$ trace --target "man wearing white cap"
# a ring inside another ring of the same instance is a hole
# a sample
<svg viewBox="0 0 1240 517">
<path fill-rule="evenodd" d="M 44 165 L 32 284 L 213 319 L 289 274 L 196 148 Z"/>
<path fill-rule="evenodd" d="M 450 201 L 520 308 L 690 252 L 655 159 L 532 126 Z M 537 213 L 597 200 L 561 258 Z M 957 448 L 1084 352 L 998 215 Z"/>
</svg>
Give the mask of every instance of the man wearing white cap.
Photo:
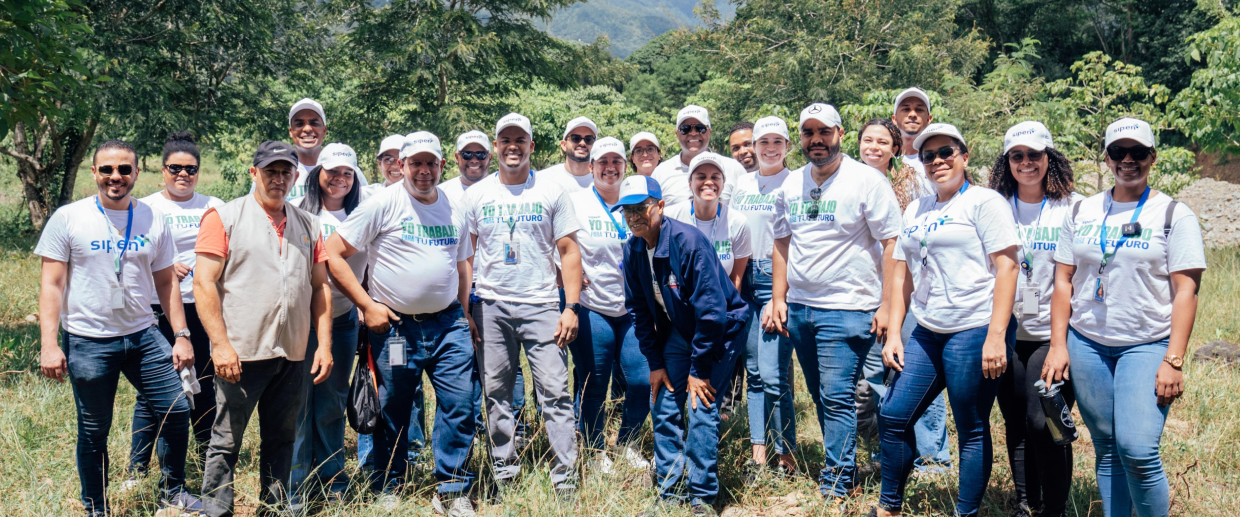
<svg viewBox="0 0 1240 517">
<path fill-rule="evenodd" d="M 587 189 L 593 184 L 593 176 L 589 168 L 590 163 L 591 149 L 597 137 L 598 129 L 594 122 L 586 117 L 577 117 L 568 122 L 560 143 L 560 147 L 566 158 L 565 162 L 548 168 L 542 172 L 554 182 L 561 185 L 568 194 Z"/>
<path fill-rule="evenodd" d="M 381 142 L 376 159 L 376 167 L 381 173 L 383 180 L 383 184 L 375 184 L 366 186 L 369 193 L 373 193 L 385 187 L 399 182 L 403 180 L 402 162 L 399 157 L 399 153 L 405 141 L 405 135 L 394 134 L 387 137 Z"/>
<path fill-rule="evenodd" d="M 455 158 L 458 169 L 459 175 L 440 184 L 440 189 L 455 201 L 462 201 L 466 189 L 483 180 L 488 173 L 491 160 L 490 148 L 492 144 L 489 138 L 484 132 L 477 130 L 472 130 L 458 136 L 456 140 L 456 147 Z"/>
<path fill-rule="evenodd" d="M 933 182 L 926 177 L 924 164 L 920 160 L 914 147 L 914 143 L 916 139 L 928 125 L 932 123 L 933 117 L 930 111 L 930 101 L 926 92 L 917 87 L 911 87 L 898 94 L 894 103 L 892 119 L 900 130 L 903 137 L 901 148 L 904 154 L 902 162 L 914 168 L 918 173 L 915 177 L 918 183 L 918 189 L 915 198 L 935 193 Z"/>
<path fill-rule="evenodd" d="M 819 476 L 820 491 L 830 502 L 845 498 L 856 482 L 854 393 L 865 358 L 881 328 L 877 316 L 885 313 L 882 290 L 884 263 L 889 261 L 902 225 L 900 206 L 884 176 L 840 152 L 843 128 L 840 116 L 833 106 L 816 102 L 801 111 L 799 127 L 802 149 L 811 162 L 790 175 L 776 193 L 774 229 L 773 280 L 770 328 L 784 335 L 797 352 L 809 392 L 814 399 L 824 439 L 824 467 Z M 780 347 L 786 352 L 781 361 L 791 358 L 785 344 Z"/>
<path fill-rule="evenodd" d="M 693 158 L 709 149 L 711 126 L 707 110 L 701 106 L 689 105 L 679 110 L 676 121 L 676 133 L 682 152 L 660 164 L 650 176 L 660 183 L 664 203 L 669 207 L 691 199 L 688 170 Z M 719 198 L 724 205 L 729 203 L 736 178 L 745 173 L 744 167 L 733 159 L 725 159 L 724 173 L 727 185 Z"/>
<path fill-rule="evenodd" d="M 475 357 L 470 337 L 472 321 L 463 308 L 469 301 L 468 261 L 473 252 L 462 210 L 437 187 L 442 173 L 442 150 L 437 136 L 423 131 L 408 135 L 400 153 L 406 178 L 397 186 L 385 189 L 360 206 L 328 241 L 329 269 L 343 293 L 365 312 L 375 366 L 386 390 L 381 392 L 382 428 L 375 435 L 373 489 L 383 493 L 379 503 L 389 509 L 399 504 L 394 493 L 402 483 L 407 466 L 407 431 L 415 383 L 420 383 L 423 372 L 428 375 L 437 395 L 434 450 L 437 491 L 433 504 L 439 514 L 451 510 L 454 515 L 472 515 L 472 505 L 466 495 L 477 475 L 467 469 L 477 410 Z M 372 265 L 370 294 L 362 288 L 355 272 L 346 261 L 360 251 L 368 252 Z"/>
<path fill-rule="evenodd" d="M 571 202 L 562 187 L 531 170 L 529 160 L 535 146 L 529 119 L 513 112 L 497 121 L 494 146 L 498 159 L 499 173 L 470 188 L 465 195 L 465 215 L 477 251 L 473 261 L 477 293 L 482 302 L 478 351 L 487 412 L 488 432 L 498 487 L 509 487 L 521 470 L 513 438 L 515 427 L 512 405 L 515 365 L 519 364 L 518 350 L 525 348 L 546 425 L 552 456 L 551 481 L 562 496 L 577 491 L 572 476 L 577 453 L 573 410 L 568 388 L 567 344 L 576 339 L 581 281 L 580 253 L 575 237 L 579 227 Z M 566 308 L 559 312 L 560 299 L 554 257 L 558 254 Z"/>
<path fill-rule="evenodd" d="M 304 197 L 306 188 L 306 179 L 310 170 L 318 164 L 326 131 L 326 116 L 321 104 L 311 98 L 303 98 L 295 103 L 290 109 L 288 118 L 290 139 L 297 154 L 296 177 L 294 184 L 289 190 L 287 197 L 289 199 Z M 360 174 L 356 179 L 364 188 L 368 183 L 364 174 Z M 251 193 L 255 190 L 252 184 Z"/>
</svg>

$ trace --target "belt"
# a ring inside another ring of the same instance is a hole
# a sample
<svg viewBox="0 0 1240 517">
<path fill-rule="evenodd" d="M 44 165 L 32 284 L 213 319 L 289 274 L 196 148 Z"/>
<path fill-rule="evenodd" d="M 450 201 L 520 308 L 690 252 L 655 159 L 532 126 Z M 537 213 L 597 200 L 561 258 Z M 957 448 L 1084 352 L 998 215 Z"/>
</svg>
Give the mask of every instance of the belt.
<svg viewBox="0 0 1240 517">
<path fill-rule="evenodd" d="M 460 305 L 459 301 L 454 301 L 447 307 L 440 311 L 431 313 L 413 314 L 399 314 L 402 319 L 408 318 L 415 322 L 419 322 L 419 323 L 435 319 L 447 313 L 460 309 Z"/>
</svg>

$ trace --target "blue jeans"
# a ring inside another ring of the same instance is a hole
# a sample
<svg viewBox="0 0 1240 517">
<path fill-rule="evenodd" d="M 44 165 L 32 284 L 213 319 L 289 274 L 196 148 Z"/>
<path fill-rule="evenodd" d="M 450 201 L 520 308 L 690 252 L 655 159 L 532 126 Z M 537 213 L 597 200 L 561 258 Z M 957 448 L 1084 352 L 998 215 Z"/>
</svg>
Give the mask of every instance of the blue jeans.
<svg viewBox="0 0 1240 517">
<path fill-rule="evenodd" d="M 1129 517 L 1134 509 L 1139 517 L 1163 517 L 1169 514 L 1169 487 L 1159 453 L 1159 445 L 1169 407 L 1158 406 L 1155 388 L 1155 378 L 1168 348 L 1168 338 L 1144 344 L 1122 347 L 1111 347 L 1099 344 L 1070 329 L 1067 345 L 1071 363 L 1070 371 L 1077 402 L 1094 444 L 1097 481 L 1101 495 L 1104 515 L 1108 517 Z"/>
<path fill-rule="evenodd" d="M 302 492 L 313 488 L 302 485 L 315 481 L 322 481 L 332 492 L 343 493 L 348 487 L 348 477 L 342 474 L 345 464 L 344 442 L 346 422 L 345 413 L 357 341 L 358 319 L 354 309 L 333 319 L 331 337 L 333 365 L 330 375 L 324 382 L 315 385 L 310 371 L 318 345 L 316 331 L 312 328 L 309 334 L 306 358 L 302 363 L 306 370 L 305 379 L 306 398 L 299 414 L 294 449 L 290 488 L 295 496 L 305 496 Z"/>
<path fill-rule="evenodd" d="M 950 449 L 948 441 L 946 400 L 944 393 L 940 393 L 913 426 L 917 441 L 917 457 L 914 461 L 915 468 L 920 471 L 929 471 L 950 469 L 951 463 Z M 876 342 L 866 359 L 863 371 L 863 376 L 874 392 L 877 403 L 876 413 L 881 412 L 882 400 L 888 390 L 883 381 L 887 371 L 882 360 L 883 343 Z M 917 324 L 910 310 L 906 315 L 902 328 L 902 341 L 906 347 Z M 871 457 L 876 458 L 881 456 L 881 451 Z"/>
<path fill-rule="evenodd" d="M 426 373 L 436 394 L 436 407 L 432 441 L 437 489 L 440 494 L 468 492 L 476 478 L 476 473 L 468 471 L 468 462 L 476 426 L 479 388 L 474 352 L 468 324 L 459 305 L 455 302 L 448 308 L 417 322 L 414 315 L 399 314 L 401 320 L 393 325 L 393 330 L 406 340 L 406 366 L 391 366 L 388 345 L 392 335 L 371 335 L 371 345 L 376 355 L 376 367 L 386 389 L 381 395 L 382 424 L 373 436 L 375 469 L 372 473 L 372 488 L 378 491 L 393 489 L 403 483 L 408 461 L 408 441 L 407 432 L 411 409 L 412 385 Z"/>
<path fill-rule="evenodd" d="M 113 418 L 113 409 L 119 378 L 123 374 L 146 401 L 147 407 L 156 414 L 157 435 L 161 444 L 157 449 L 162 475 L 161 486 L 165 498 L 170 498 L 184 489 L 190 408 L 171 358 L 172 347 L 154 325 L 142 331 L 116 338 L 91 338 L 64 333 L 62 341 L 77 411 L 77 435 L 76 460 L 81 489 L 81 499 L 87 512 L 107 512 L 105 495 L 109 465 L 107 441 Z"/>
<path fill-rule="evenodd" d="M 856 387 L 865 358 L 876 337 L 870 332 L 874 311 L 854 311 L 821 309 L 794 303 L 788 305 L 788 337 L 783 339 L 792 343 L 802 366 L 807 388 L 815 403 L 817 417 L 824 439 L 824 466 L 819 475 L 820 492 L 827 497 L 845 497 L 855 484 L 856 474 L 856 416 L 855 401 Z"/>
<path fill-rule="evenodd" d="M 666 371 L 674 391 L 669 393 L 666 389 L 659 389 L 651 410 L 651 418 L 654 437 L 655 480 L 661 497 L 668 500 L 683 501 L 687 498 L 709 504 L 713 503 L 718 494 L 718 455 L 720 415 L 718 399 L 709 407 L 699 402 L 696 409 L 689 405 L 687 388 L 692 350 L 678 332 L 673 329 L 663 351 Z M 718 394 L 727 389 L 733 375 L 733 370 L 740 347 L 735 345 L 729 353 L 713 366 L 709 381 Z M 682 481 L 687 481 L 687 497 L 680 485 Z"/>
<path fill-rule="evenodd" d="M 605 425 L 603 407 L 607 398 L 616 363 L 620 363 L 626 383 L 621 424 L 617 440 L 618 446 L 631 441 L 641 427 L 650 411 L 650 371 L 645 357 L 641 352 L 633 328 L 633 320 L 630 314 L 617 317 L 608 316 L 583 308 L 579 323 L 578 337 L 569 345 L 573 356 L 575 386 L 579 430 L 585 438 L 584 447 L 601 451 L 605 446 L 603 432 Z"/>
<path fill-rule="evenodd" d="M 768 403 L 762 369 L 762 349 L 778 347 L 779 335 L 767 333 L 763 330 L 760 321 L 763 308 L 770 300 L 772 283 L 769 259 L 752 260 L 742 283 L 744 297 L 750 305 L 750 317 L 746 328 L 745 371 L 747 406 L 751 445 L 766 445 L 768 436 L 784 436 L 783 440 L 774 440 L 775 453 L 786 454 L 792 447 L 784 442 L 795 443 L 795 434 L 789 439 L 786 434 L 789 426 L 780 424 L 771 411 L 784 409 L 782 403 L 779 409 L 773 409 L 775 398 Z M 787 394 L 788 407 L 791 407 L 792 395 L 790 390 Z M 795 416 L 794 410 L 788 410 L 789 416 Z"/>
<path fill-rule="evenodd" d="M 976 515 L 990 476 L 993 455 L 989 424 L 989 418 L 999 387 L 999 379 L 985 379 L 982 369 L 982 350 L 988 331 L 989 325 L 952 333 L 939 334 L 917 325 L 905 350 L 903 373 L 899 372 L 883 400 L 880 421 L 882 464 L 882 488 L 879 504 L 889 511 L 901 511 L 905 486 L 917 452 L 917 436 L 913 430 L 914 424 L 943 389 L 947 390 L 957 431 L 960 460 L 957 514 L 964 516 Z M 1005 338 L 1009 358 L 1015 339 L 1016 321 L 1012 317 Z"/>
<path fill-rule="evenodd" d="M 412 390 L 411 415 L 408 430 L 408 461 L 413 462 L 419 458 L 425 447 L 425 414 L 424 410 L 425 398 L 422 380 L 418 379 Z M 358 433 L 358 459 L 361 467 L 367 469 L 373 469 L 373 439 L 371 435 Z"/>
</svg>

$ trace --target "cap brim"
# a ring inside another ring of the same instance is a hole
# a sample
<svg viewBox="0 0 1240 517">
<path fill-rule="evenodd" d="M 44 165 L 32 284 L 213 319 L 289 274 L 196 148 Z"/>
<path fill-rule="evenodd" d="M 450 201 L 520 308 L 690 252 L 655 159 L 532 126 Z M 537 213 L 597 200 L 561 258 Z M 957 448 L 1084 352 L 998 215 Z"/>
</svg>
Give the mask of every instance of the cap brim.
<svg viewBox="0 0 1240 517">
<path fill-rule="evenodd" d="M 506 129 L 510 127 L 517 127 L 519 128 L 528 135 L 532 137 L 532 133 L 517 123 L 508 123 L 510 124 L 503 125 L 497 128 L 496 133 L 496 137 L 498 140 L 498 135 Z"/>
<path fill-rule="evenodd" d="M 617 202 L 611 209 L 612 212 L 619 210 L 626 206 L 638 205 L 654 197 L 649 195 L 638 195 L 634 194 L 620 198 Z"/>
<path fill-rule="evenodd" d="M 290 163 L 296 170 L 298 164 L 297 160 L 288 156 L 273 156 L 275 157 L 270 157 L 254 165 L 254 167 L 261 168 L 267 167 L 276 162 L 283 161 Z"/>
<path fill-rule="evenodd" d="M 1013 148 L 1017 146 L 1025 146 L 1036 151 L 1044 151 L 1047 147 L 1044 142 L 1030 141 L 1016 141 L 1004 147 L 1003 153 L 1005 154 Z"/>
</svg>

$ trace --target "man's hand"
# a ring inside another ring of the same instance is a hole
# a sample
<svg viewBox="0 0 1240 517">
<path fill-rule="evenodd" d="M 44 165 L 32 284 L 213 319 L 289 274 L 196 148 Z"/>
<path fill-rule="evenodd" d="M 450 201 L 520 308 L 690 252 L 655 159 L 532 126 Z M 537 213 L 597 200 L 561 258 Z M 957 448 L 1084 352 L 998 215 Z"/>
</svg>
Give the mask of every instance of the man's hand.
<svg viewBox="0 0 1240 517">
<path fill-rule="evenodd" d="M 67 371 L 67 359 L 63 351 L 58 347 L 53 346 L 51 347 L 41 347 L 40 362 L 41 371 L 45 376 L 58 382 L 63 382 Z"/>
<path fill-rule="evenodd" d="M 889 314 L 886 306 L 884 305 L 878 308 L 874 314 L 872 321 L 871 333 L 877 338 L 879 342 L 885 342 L 886 335 L 888 331 Z"/>
<path fill-rule="evenodd" d="M 1164 361 L 1160 366 L 1156 374 L 1156 393 L 1159 406 L 1168 406 L 1181 396 L 1184 390 L 1184 383 L 1183 372 Z"/>
<path fill-rule="evenodd" d="M 576 339 L 578 331 L 578 316 L 576 312 L 570 309 L 565 309 L 562 313 L 557 325 L 557 329 L 553 336 L 557 339 L 557 346 L 562 348 Z"/>
<path fill-rule="evenodd" d="M 470 330 L 471 340 L 474 346 L 475 350 L 477 350 L 478 346 L 482 344 L 482 338 L 480 330 L 472 316 L 469 312 L 465 312 L 465 316 Z"/>
<path fill-rule="evenodd" d="M 175 370 L 180 371 L 192 367 L 195 363 L 195 359 L 191 342 L 188 337 L 177 337 L 172 348 L 172 358 Z"/>
<path fill-rule="evenodd" d="M 215 371 L 215 375 L 227 382 L 234 383 L 239 382 L 242 369 L 240 361 L 233 347 L 228 343 L 216 343 L 212 342 L 212 360 L 214 364 Z"/>
<path fill-rule="evenodd" d="M 194 269 L 180 262 L 176 262 L 173 266 L 174 266 L 174 271 L 178 280 L 179 281 L 184 280 Z"/>
<path fill-rule="evenodd" d="M 982 366 L 985 379 L 998 379 L 1007 368 L 1007 347 L 1005 342 L 1003 336 L 994 337 L 988 336 L 983 347 Z"/>
<path fill-rule="evenodd" d="M 777 333 L 787 337 L 789 334 L 785 324 L 787 320 L 787 305 L 785 301 L 781 300 L 773 300 L 767 305 L 771 308 L 769 317 L 764 316 L 765 322 L 764 328 L 767 333 Z"/>
<path fill-rule="evenodd" d="M 400 321 L 400 317 L 384 304 L 373 301 L 365 307 L 363 319 L 366 323 L 368 329 L 373 333 L 384 335 L 388 333 L 391 321 Z"/>
<path fill-rule="evenodd" d="M 666 369 L 652 370 L 650 375 L 651 397 L 651 402 L 654 402 L 661 388 L 665 388 L 670 392 L 674 392 L 674 389 L 667 374 Z"/>
<path fill-rule="evenodd" d="M 314 355 L 312 366 L 310 373 L 315 376 L 313 380 L 313 384 L 317 385 L 327 380 L 331 373 L 333 365 L 333 358 L 331 353 L 330 346 L 319 346 Z"/>
<path fill-rule="evenodd" d="M 692 409 L 696 410 L 698 406 L 698 400 L 700 399 L 705 408 L 712 408 L 711 404 L 714 400 L 716 391 L 711 385 L 709 379 L 699 379 L 691 375 L 688 378 L 688 389 L 690 396 L 690 401 Z"/>
</svg>

